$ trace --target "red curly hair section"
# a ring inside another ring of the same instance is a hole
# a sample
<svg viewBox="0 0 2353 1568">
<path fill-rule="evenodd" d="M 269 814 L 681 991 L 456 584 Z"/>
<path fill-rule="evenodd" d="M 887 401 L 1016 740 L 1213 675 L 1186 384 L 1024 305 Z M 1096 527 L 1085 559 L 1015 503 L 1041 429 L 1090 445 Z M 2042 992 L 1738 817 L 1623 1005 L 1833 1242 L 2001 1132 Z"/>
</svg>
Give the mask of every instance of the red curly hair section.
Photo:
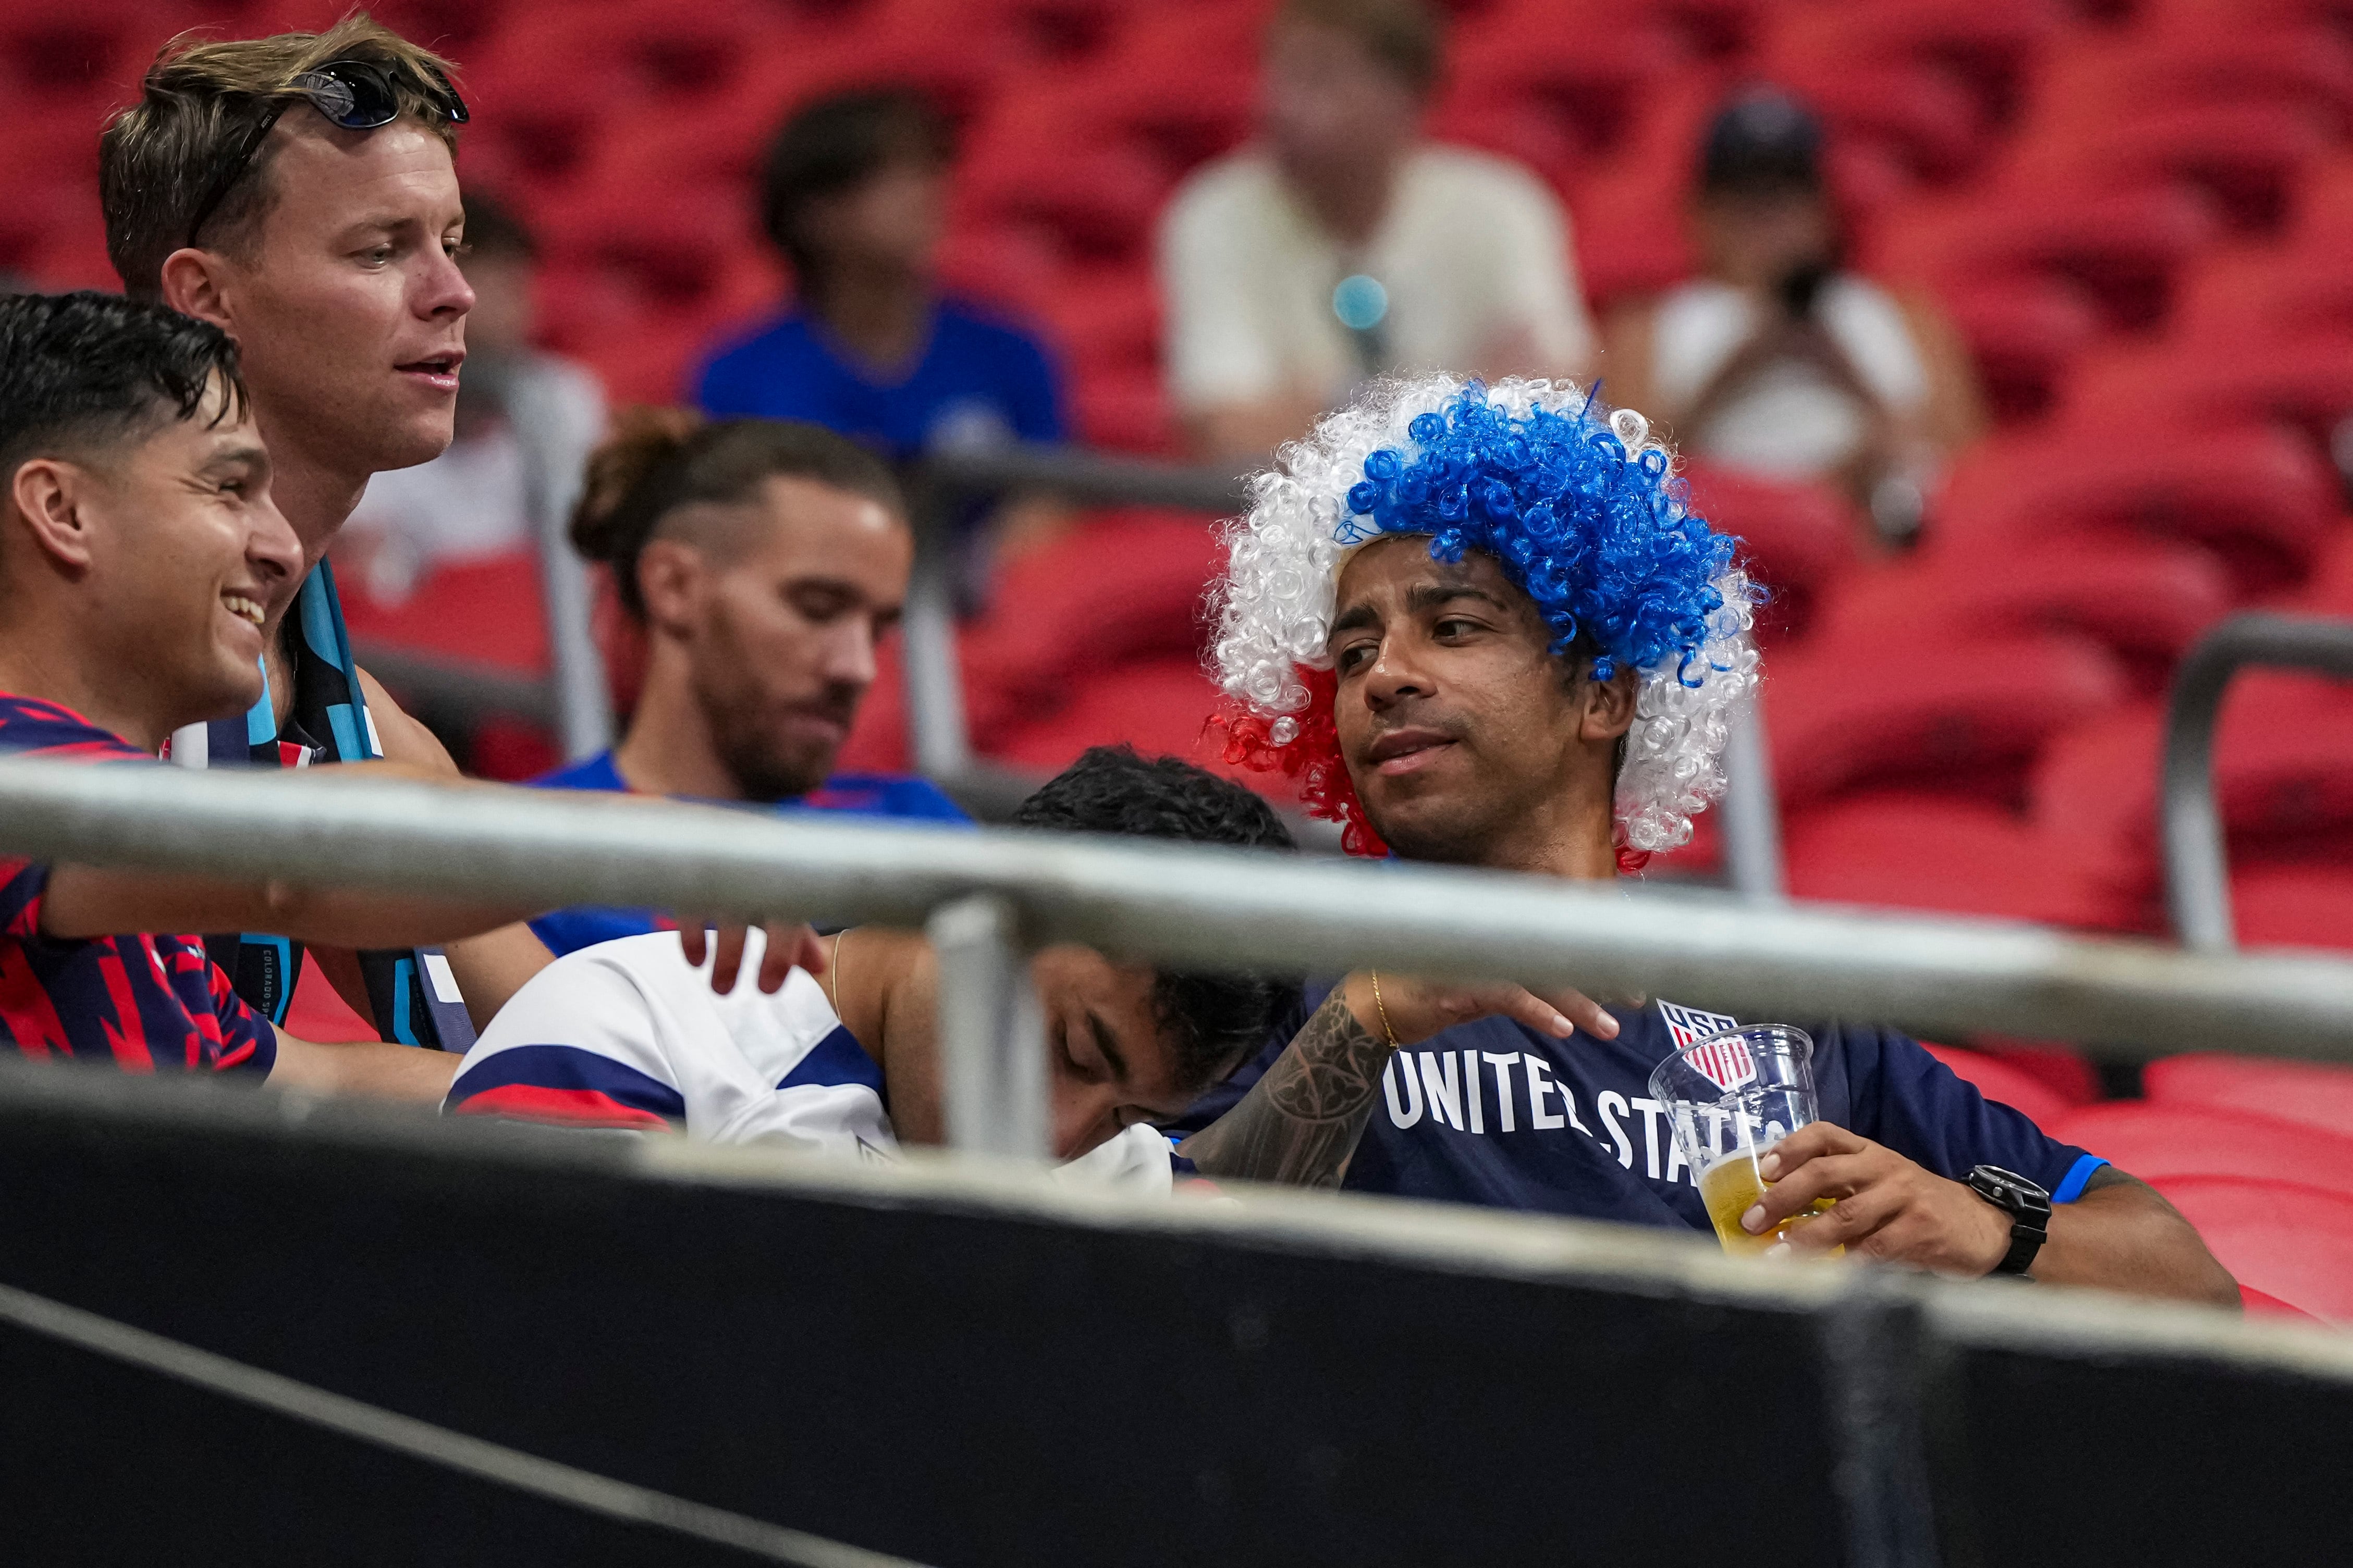
<svg viewBox="0 0 2353 1568">
<path fill-rule="evenodd" d="M 1389 848 L 1368 822 L 1342 758 L 1334 716 L 1336 688 L 1335 673 L 1302 665 L 1295 668 L 1311 698 L 1304 712 L 1293 716 L 1299 732 L 1287 745 L 1275 742 L 1271 732 L 1273 722 L 1229 699 L 1208 725 L 1225 734 L 1221 758 L 1229 765 L 1265 773 L 1277 773 L 1298 780 L 1298 798 L 1310 816 L 1341 824 L 1343 849 L 1350 855 L 1372 858 L 1386 856 Z M 1620 843 L 1616 847 L 1616 865 L 1620 875 L 1641 876 L 1651 855 Z"/>
</svg>

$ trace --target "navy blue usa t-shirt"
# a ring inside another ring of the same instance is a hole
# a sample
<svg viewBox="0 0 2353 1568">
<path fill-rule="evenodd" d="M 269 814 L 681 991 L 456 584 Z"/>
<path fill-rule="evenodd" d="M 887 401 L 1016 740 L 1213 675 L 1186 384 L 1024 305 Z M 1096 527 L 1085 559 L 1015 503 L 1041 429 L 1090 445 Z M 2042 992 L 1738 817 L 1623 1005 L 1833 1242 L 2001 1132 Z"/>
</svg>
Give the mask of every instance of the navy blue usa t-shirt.
<svg viewBox="0 0 2353 1568">
<path fill-rule="evenodd" d="M 1613 1007 L 1621 1033 L 1609 1042 L 1579 1032 L 1562 1041 L 1500 1017 L 1462 1025 L 1392 1055 L 1369 1126 L 1345 1175 L 1347 1189 L 1645 1225 L 1712 1228 L 1663 1108 L 1649 1092 L 1650 1072 L 1683 1042 L 1736 1025 L 1736 1019 L 1652 1001 L 1639 1008 Z M 1942 1176 L 1958 1181 L 1980 1163 L 2032 1179 L 2061 1202 L 2072 1202 L 2104 1160 L 2045 1136 L 2024 1114 L 1984 1098 L 1908 1037 L 1871 1027 L 1801 1024 L 1815 1043 L 1814 1068 L 1821 1118 L 1894 1150 Z M 1236 1102 L 1279 1054 L 1332 988 L 1318 984 L 1261 1055 L 1192 1110 L 1182 1130 L 1202 1127 Z"/>
</svg>

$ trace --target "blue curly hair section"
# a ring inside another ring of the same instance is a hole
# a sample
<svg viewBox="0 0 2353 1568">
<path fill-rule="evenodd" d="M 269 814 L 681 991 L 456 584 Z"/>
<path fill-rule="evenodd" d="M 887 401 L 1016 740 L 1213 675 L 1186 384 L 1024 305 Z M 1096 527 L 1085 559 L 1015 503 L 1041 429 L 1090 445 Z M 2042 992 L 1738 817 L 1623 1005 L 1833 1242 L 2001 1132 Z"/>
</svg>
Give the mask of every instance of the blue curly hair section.
<svg viewBox="0 0 2353 1568">
<path fill-rule="evenodd" d="M 1377 448 L 1364 461 L 1364 479 L 1350 488 L 1336 542 L 1354 545 L 1388 534 L 1428 534 L 1432 559 L 1455 563 L 1472 549 L 1490 554 L 1532 599 L 1553 634 L 1552 651 L 1566 656 L 1582 636 L 1596 652 L 1592 678 L 1608 681 L 1621 668 L 1673 668 L 1678 683 L 1694 689 L 1704 684 L 1691 668 L 1708 640 L 1710 621 L 1725 605 L 1715 584 L 1731 563 L 1736 543 L 1690 510 L 1686 485 L 1672 475 L 1666 452 L 1648 446 L 1636 457 L 1587 405 L 1574 414 L 1536 407 L 1516 416 L 1489 403 L 1484 387 L 1474 381 L 1443 409 L 1414 417 L 1408 430 L 1419 453 L 1409 460 L 1398 447 Z"/>
</svg>

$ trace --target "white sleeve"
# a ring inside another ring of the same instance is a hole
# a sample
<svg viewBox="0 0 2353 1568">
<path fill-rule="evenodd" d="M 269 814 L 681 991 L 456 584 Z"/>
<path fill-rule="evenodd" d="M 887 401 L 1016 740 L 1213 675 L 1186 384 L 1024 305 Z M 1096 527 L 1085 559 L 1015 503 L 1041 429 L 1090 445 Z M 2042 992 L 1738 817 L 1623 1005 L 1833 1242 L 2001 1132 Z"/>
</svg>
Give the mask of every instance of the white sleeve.
<svg viewBox="0 0 2353 1568">
<path fill-rule="evenodd" d="M 795 970 L 780 992 L 765 995 L 749 977 L 760 963 L 762 934 L 754 931 L 744 957 L 745 978 L 725 997 L 711 991 L 708 967 L 689 966 L 674 932 L 659 932 L 598 944 L 561 958 L 520 989 L 470 1051 L 444 1107 L 451 1113 L 496 1115 L 578 1126 L 673 1129 L 707 1141 L 781 1142 L 820 1152 L 887 1154 L 896 1147 L 881 1102 L 880 1070 L 841 1027 L 814 978 Z"/>
<path fill-rule="evenodd" d="M 444 1103 L 445 1113 L 496 1116 L 574 1126 L 646 1131 L 685 1130 L 688 1103 L 662 1025 L 664 1014 L 628 965 L 609 959 L 607 944 L 569 954 L 544 968 L 515 994 L 468 1051 Z"/>
<path fill-rule="evenodd" d="M 1514 168 L 1496 189 L 1493 226 L 1493 275 L 1497 289 L 1499 325 L 1504 331 L 1525 331 L 1539 359 L 1530 369 L 1544 374 L 1588 374 L 1596 350 L 1596 336 L 1578 279 L 1567 216 L 1551 192 L 1531 175 Z"/>
<path fill-rule="evenodd" d="M 1248 206 L 1224 165 L 1214 165 L 1182 187 L 1160 223 L 1158 264 L 1166 314 L 1166 335 L 1169 396 L 1180 411 L 1187 412 L 1265 401 L 1283 391 L 1283 374 L 1274 342 L 1261 321 L 1263 292 L 1251 277 Z"/>
</svg>

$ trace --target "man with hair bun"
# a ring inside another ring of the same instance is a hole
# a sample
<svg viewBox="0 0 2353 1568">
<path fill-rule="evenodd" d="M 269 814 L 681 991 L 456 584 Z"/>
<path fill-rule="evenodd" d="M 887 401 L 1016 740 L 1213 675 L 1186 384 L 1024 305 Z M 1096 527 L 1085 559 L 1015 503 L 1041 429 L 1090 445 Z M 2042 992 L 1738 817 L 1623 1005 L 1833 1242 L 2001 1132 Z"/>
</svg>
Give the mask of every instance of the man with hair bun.
<svg viewBox="0 0 2353 1568">
<path fill-rule="evenodd" d="M 1721 792 L 1728 712 L 1760 679 L 1749 627 L 1757 598 L 1729 540 L 1692 511 L 1670 453 L 1632 410 L 1606 411 L 1567 383 L 1509 380 L 1492 385 L 1439 375 L 1375 384 L 1255 479 L 1250 512 L 1232 531 L 1215 648 L 1231 762 L 1295 776 L 1310 811 L 1344 824 L 1352 852 L 1604 882 L 1688 841 L 1693 816 Z M 1247 1068 L 1193 1117 L 1222 1116 L 1182 1145 L 1204 1173 L 1312 1183 L 1707 1232 L 1712 1223 L 1648 1079 L 1672 1050 L 1736 1021 L 1653 998 L 1611 1012 L 1573 991 L 1539 998 L 1518 986 L 1439 984 L 1366 971 L 1308 995 L 1312 1009 L 1261 1052 L 1263 1077 Z M 2057 1209 L 2031 1266 L 2037 1278 L 2227 1303 L 2238 1293 L 2190 1226 L 2150 1188 L 1979 1095 L 1904 1035 L 1838 1023 L 1812 1027 L 1822 1120 L 1790 1134 L 1763 1162 L 1770 1188 L 1742 1223 L 1762 1235 L 1823 1198 L 1834 1206 L 1788 1233 L 1792 1252 L 1837 1247 L 1956 1275 L 1980 1276 L 2017 1262 L 2012 1216 L 1968 1180 L 1986 1170 L 2042 1189 Z"/>
<path fill-rule="evenodd" d="M 581 554 L 607 567 L 620 610 L 644 642 L 644 672 L 625 736 L 614 749 L 536 780 L 542 787 L 613 791 L 963 825 L 969 819 L 938 789 L 922 778 L 830 773 L 875 671 L 877 645 L 898 622 L 914 549 L 899 487 L 885 465 L 855 443 L 815 425 L 754 418 L 706 424 L 681 411 L 637 409 L 592 458 L 572 532 Z M 535 921 L 533 929 L 556 954 L 667 925 L 651 910 L 575 907 Z"/>
<path fill-rule="evenodd" d="M 264 692 L 247 717 L 184 729 L 172 739 L 172 759 L 182 765 L 278 767 L 387 757 L 454 775 L 447 752 L 353 662 L 326 553 L 375 473 L 427 462 L 448 446 L 471 293 L 457 264 L 464 222 L 453 163 L 458 128 L 469 116 L 446 62 L 357 12 L 324 31 L 219 42 L 185 35 L 165 46 L 143 79 L 140 100 L 111 121 L 100 141 L 100 188 L 110 256 L 129 294 L 216 325 L 238 344 L 259 430 L 274 462 L 274 496 L 301 545 L 303 568 L 275 586 L 264 608 Z M 318 956 L 341 992 L 389 1038 L 462 1049 L 500 1001 L 548 958 L 528 931 L 515 926 L 435 952 L 401 950 Z M 248 1001 L 274 1020 L 285 1017 L 303 954 L 279 932 L 209 936 L 206 943 Z"/>
</svg>

